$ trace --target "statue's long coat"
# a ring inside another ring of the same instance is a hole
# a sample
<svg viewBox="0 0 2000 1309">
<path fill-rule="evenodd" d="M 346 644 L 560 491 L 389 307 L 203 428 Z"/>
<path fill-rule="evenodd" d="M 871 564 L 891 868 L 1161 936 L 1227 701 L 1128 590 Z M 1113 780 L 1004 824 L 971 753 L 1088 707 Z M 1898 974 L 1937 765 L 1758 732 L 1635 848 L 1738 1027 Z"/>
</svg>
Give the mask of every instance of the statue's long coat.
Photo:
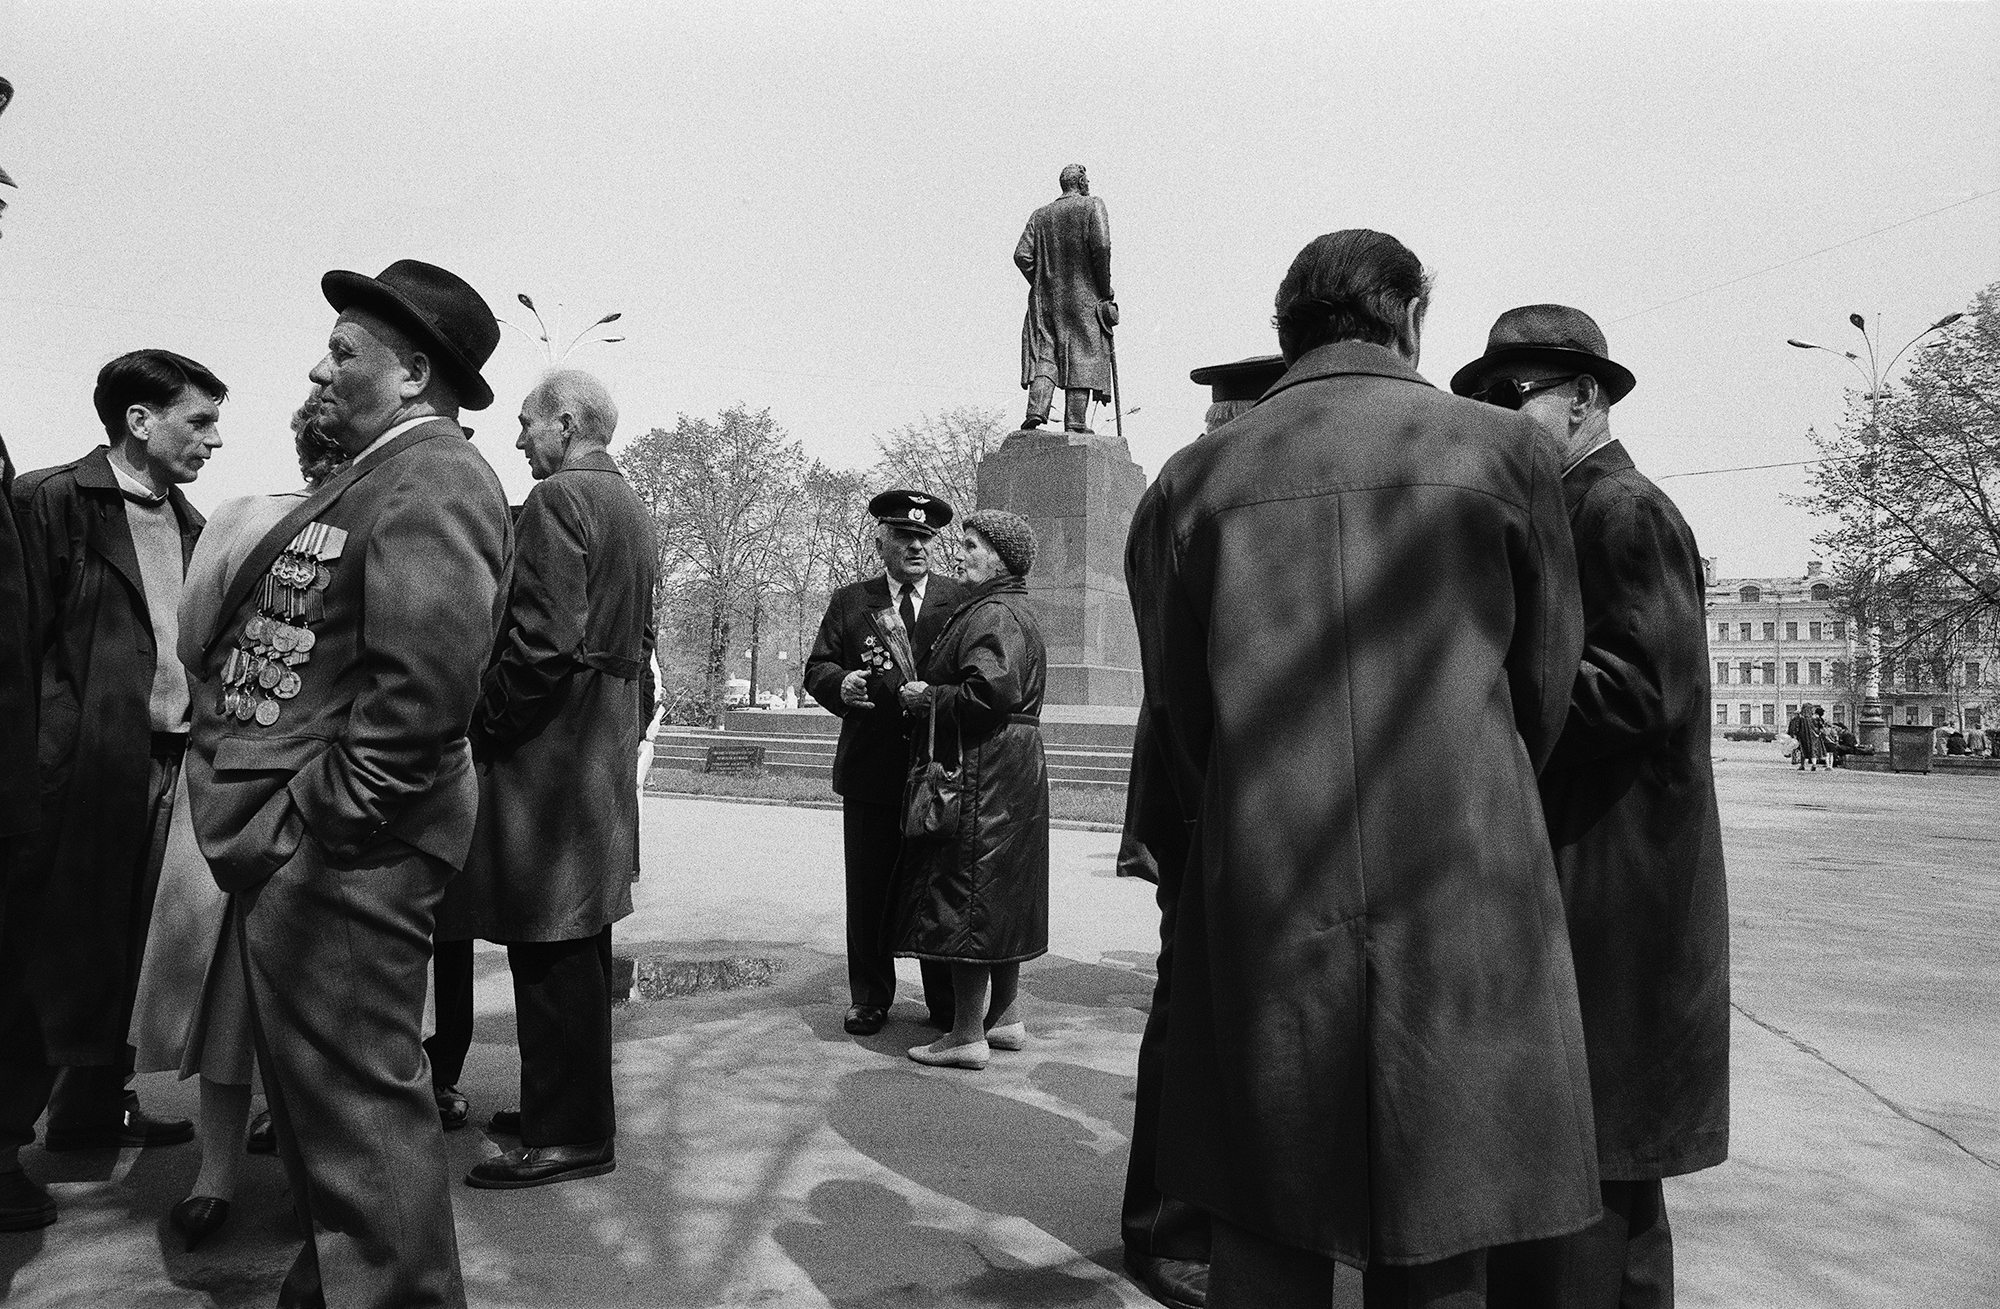
<svg viewBox="0 0 2000 1309">
<path fill-rule="evenodd" d="M 1575 565 L 1555 459 L 1527 418 L 1437 392 L 1387 348 L 1345 341 L 1306 353 L 1249 414 L 1174 454 L 1140 502 L 1128 545 L 1127 576 L 1138 622 L 1148 711 L 1163 764 L 1192 835 L 1176 925 L 1173 991 L 1156 1166 L 1160 1189 L 1270 1239 L 1354 1264 L 1431 1262 L 1465 1250 L 1579 1231 L 1600 1213 L 1588 1077 L 1561 897 L 1535 780 L 1564 723 L 1583 641 Z"/>
<path fill-rule="evenodd" d="M 1728 1145 L 1729 967 L 1724 860 L 1711 764 L 1704 572 L 1696 541 L 1672 501 L 1636 468 L 1615 441 L 1588 456 L 1565 476 L 1586 624 L 1585 651 L 1565 727 L 1540 782 L 1567 913 L 1591 1078 L 1601 1174 L 1608 1180 L 1645 1180 L 1688 1173 L 1723 1161 Z"/>
<path fill-rule="evenodd" d="M 1016 247 L 1014 260 L 1031 287 L 1023 329 L 1021 386 L 1027 388 L 1036 376 L 1050 377 L 1058 387 L 1109 394 L 1112 384 L 1109 334 L 1100 316 L 1100 305 L 1113 299 L 1110 275 L 1110 241 L 1107 211 L 1102 200 L 1072 192 L 1033 212 Z"/>
</svg>

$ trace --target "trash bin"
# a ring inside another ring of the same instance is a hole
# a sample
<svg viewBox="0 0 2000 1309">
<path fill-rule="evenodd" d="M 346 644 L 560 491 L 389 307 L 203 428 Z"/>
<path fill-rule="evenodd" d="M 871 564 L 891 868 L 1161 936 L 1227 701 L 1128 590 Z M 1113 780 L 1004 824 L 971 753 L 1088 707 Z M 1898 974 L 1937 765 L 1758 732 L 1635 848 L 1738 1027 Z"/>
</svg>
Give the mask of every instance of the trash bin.
<svg viewBox="0 0 2000 1309">
<path fill-rule="evenodd" d="M 1892 772 L 1931 773 L 1934 731 L 1931 727 L 1920 725 L 1896 724 L 1890 726 L 1890 751 Z"/>
</svg>

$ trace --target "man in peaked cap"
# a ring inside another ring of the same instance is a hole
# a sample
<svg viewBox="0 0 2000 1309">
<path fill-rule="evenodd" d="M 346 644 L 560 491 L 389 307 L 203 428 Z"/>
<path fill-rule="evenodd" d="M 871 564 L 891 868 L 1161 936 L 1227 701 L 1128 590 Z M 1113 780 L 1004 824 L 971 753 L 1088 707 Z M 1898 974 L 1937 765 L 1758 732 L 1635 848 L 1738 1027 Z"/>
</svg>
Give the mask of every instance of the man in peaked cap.
<svg viewBox="0 0 2000 1309">
<path fill-rule="evenodd" d="M 493 637 L 495 602 L 509 546 L 508 505 L 492 469 L 468 443 L 456 416 L 493 400 L 479 371 L 499 341 L 498 323 L 477 291 L 444 268 L 404 259 L 375 277 L 330 271 L 321 288 L 339 316 L 311 380 L 323 389 L 318 428 L 352 457 L 258 542 L 229 581 L 213 630 L 182 633 L 182 654 L 197 685 L 188 772 L 195 831 L 220 886 L 234 893 L 259 1059 L 304 1244 L 280 1291 L 280 1305 L 464 1306 L 443 1140 L 420 1034 L 436 904 L 472 843 L 479 791 L 466 735 Z"/>
<path fill-rule="evenodd" d="M 877 523 L 875 542 L 885 572 L 840 588 L 832 596 L 806 667 L 805 686 L 820 704 L 843 719 L 832 775 L 833 789 L 842 796 L 850 1001 L 843 1025 L 850 1034 L 865 1036 L 881 1031 L 895 995 L 895 972 L 887 921 L 889 887 L 901 845 L 901 803 L 909 762 L 909 746 L 897 693 L 904 682 L 915 680 L 936 634 L 966 595 L 962 584 L 929 571 L 928 548 L 932 537 L 954 519 L 953 507 L 942 499 L 913 490 L 893 489 L 873 497 L 868 508 Z M 927 962 L 921 965 L 926 1002 L 933 1025 L 949 1030 L 955 1011 L 948 965 Z"/>
<path fill-rule="evenodd" d="M 1729 1008 L 1725 874 L 1711 767 L 1704 569 L 1696 542 L 1671 499 L 1637 469 L 1609 428 L 1609 412 L 1636 384 L 1632 373 L 1609 358 L 1605 337 L 1588 314 L 1560 305 L 1531 305 L 1499 316 L 1484 354 L 1452 378 L 1453 391 L 1522 412 L 1538 423 L 1557 452 L 1578 566 L 1586 639 L 1566 723 L 1540 781 L 1568 924 L 1594 1109 L 1604 1217 L 1577 1234 L 1515 1246 L 1491 1276 L 1511 1278 L 1541 1302 L 1577 1307 L 1671 1305 L 1672 1250 L 1661 1179 L 1713 1166 L 1727 1157 Z"/>
</svg>

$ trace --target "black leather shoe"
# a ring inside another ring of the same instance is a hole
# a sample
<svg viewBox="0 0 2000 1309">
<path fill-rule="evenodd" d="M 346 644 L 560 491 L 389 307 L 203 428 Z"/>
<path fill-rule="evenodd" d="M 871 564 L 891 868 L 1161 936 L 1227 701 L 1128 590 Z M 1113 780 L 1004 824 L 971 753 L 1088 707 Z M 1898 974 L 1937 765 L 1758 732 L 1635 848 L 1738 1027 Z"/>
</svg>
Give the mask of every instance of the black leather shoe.
<svg viewBox="0 0 2000 1309">
<path fill-rule="evenodd" d="M 434 1087 L 434 1100 L 439 1114 L 442 1130 L 449 1132 L 464 1128 L 469 1120 L 469 1100 L 454 1086 Z"/>
<path fill-rule="evenodd" d="M 1175 1309 L 1206 1309 L 1210 1265 L 1204 1262 L 1148 1256 L 1127 1250 L 1124 1255 L 1124 1265 L 1129 1275 L 1152 1298 Z"/>
<path fill-rule="evenodd" d="M 492 1133 L 518 1137 L 521 1133 L 521 1114 L 519 1110 L 503 1110 L 494 1112 L 489 1121 L 487 1130 Z"/>
<path fill-rule="evenodd" d="M 592 1144 L 526 1148 L 507 1152 L 476 1165 L 465 1177 L 466 1186 L 482 1189 L 521 1189 L 611 1173 L 615 1167 L 613 1141 L 606 1140 Z"/>
<path fill-rule="evenodd" d="M 19 1170 L 0 1173 L 0 1233 L 33 1230 L 53 1224 L 58 1216 L 57 1206 L 50 1193 Z"/>
<path fill-rule="evenodd" d="M 844 1028 L 847 1033 L 859 1036 L 867 1036 L 877 1034 L 886 1023 L 887 1011 L 884 1007 L 862 1004 L 849 1006 L 845 1016 Z"/>
<path fill-rule="evenodd" d="M 187 1119 L 154 1119 L 133 1103 L 113 1122 L 91 1128 L 49 1128 L 43 1144 L 46 1151 L 65 1152 L 102 1149 L 145 1148 L 175 1145 L 192 1141 L 194 1134 L 193 1124 Z"/>
<path fill-rule="evenodd" d="M 230 1213 L 230 1202 L 219 1198 L 204 1196 L 190 1196 L 171 1210 L 169 1221 L 172 1227 L 184 1236 L 186 1252 L 193 1252 L 203 1239 L 224 1225 Z"/>
<path fill-rule="evenodd" d="M 246 1137 L 245 1148 L 247 1153 L 258 1155 L 274 1155 L 278 1153 L 273 1120 L 268 1111 L 262 1111 L 252 1119 Z"/>
</svg>

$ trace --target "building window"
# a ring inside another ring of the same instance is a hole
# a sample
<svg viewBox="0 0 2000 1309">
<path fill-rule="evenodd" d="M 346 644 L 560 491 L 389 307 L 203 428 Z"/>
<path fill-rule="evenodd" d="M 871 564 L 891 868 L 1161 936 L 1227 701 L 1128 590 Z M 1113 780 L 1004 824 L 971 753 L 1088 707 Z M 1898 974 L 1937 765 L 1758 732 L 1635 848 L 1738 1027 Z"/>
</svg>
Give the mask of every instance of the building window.
<svg viewBox="0 0 2000 1309">
<path fill-rule="evenodd" d="M 1761 592 L 1759 588 L 1753 585 L 1746 585 L 1739 591 L 1739 598 L 1740 602 L 1748 604 L 1758 603 L 1761 598 Z"/>
<path fill-rule="evenodd" d="M 1748 726 L 1752 724 L 1753 707 L 1748 704 L 1740 704 L 1740 724 L 1744 726 Z"/>
<path fill-rule="evenodd" d="M 1883 686 L 1893 686 L 1896 682 L 1896 661 L 1892 658 L 1883 658 L 1880 663 L 1880 679 Z"/>
<path fill-rule="evenodd" d="M 1765 702 L 1762 706 L 1762 721 L 1765 726 L 1775 726 L 1775 704 Z"/>
<path fill-rule="evenodd" d="M 1727 661 L 1716 661 L 1716 685 L 1728 685 L 1729 667 Z"/>
<path fill-rule="evenodd" d="M 1831 600 L 1831 588 L 1826 584 L 1822 583 L 1813 586 L 1810 593 L 1812 601 L 1823 602 Z"/>
<path fill-rule="evenodd" d="M 1763 639 L 1768 641 L 1776 639 L 1776 626 L 1775 622 L 1765 622 L 1762 626 Z"/>
<path fill-rule="evenodd" d="M 1748 661 L 1741 661 L 1738 666 L 1740 684 L 1751 685 L 1753 681 L 1753 665 Z"/>
<path fill-rule="evenodd" d="M 1752 625 L 1749 623 L 1739 623 L 1739 639 L 1743 641 L 1748 641 L 1752 639 Z"/>
<path fill-rule="evenodd" d="M 1816 686 L 1822 684 L 1822 676 L 1823 668 L 1821 662 L 1808 662 L 1808 683 Z"/>
<path fill-rule="evenodd" d="M 1932 715 L 1932 724 L 1934 728 L 1942 728 L 1947 726 L 1947 710 L 1941 706 L 1933 706 Z"/>
<path fill-rule="evenodd" d="M 1981 685 L 1981 675 L 1982 669 L 1980 661 L 1965 661 L 1965 683 L 1967 687 L 1977 687 Z"/>
<path fill-rule="evenodd" d="M 1787 622 L 1785 625 L 1785 639 L 1791 641 L 1796 641 L 1798 638 L 1798 624 L 1795 622 Z"/>
<path fill-rule="evenodd" d="M 1789 703 L 1785 705 L 1785 712 L 1788 724 L 1791 718 L 1798 716 L 1800 709 L 1799 705 L 1795 703 Z"/>
<path fill-rule="evenodd" d="M 1920 709 L 1918 705 L 1913 704 L 1906 706 L 1906 725 L 1920 725 Z"/>
<path fill-rule="evenodd" d="M 1797 662 L 1788 661 L 1785 666 L 1786 684 L 1795 685 L 1799 684 L 1799 666 Z"/>
<path fill-rule="evenodd" d="M 1836 640 L 1846 640 L 1846 624 L 1844 620 L 1835 620 L 1832 624 L 1832 638 Z"/>
<path fill-rule="evenodd" d="M 1910 660 L 1906 675 L 1908 686 L 1913 689 L 1920 690 L 1924 688 L 1926 682 L 1925 671 L 1922 663 L 1916 660 Z"/>
<path fill-rule="evenodd" d="M 1763 685 L 1777 685 L 1777 663 L 1768 661 L 1762 665 Z"/>
<path fill-rule="evenodd" d="M 1824 624 L 1816 622 L 1809 625 L 1810 640 L 1819 641 L 1824 639 Z"/>
<path fill-rule="evenodd" d="M 1725 622 L 1717 624 L 1717 639 L 1725 641 L 1729 638 L 1729 625 Z"/>
<path fill-rule="evenodd" d="M 1965 728 L 1968 733 L 1978 733 L 1982 731 L 1982 710 L 1975 707 L 1964 710 L 1964 716 Z"/>
<path fill-rule="evenodd" d="M 1716 704 L 1716 723 L 1720 726 L 1727 726 L 1729 722 L 1729 710 L 1727 704 Z"/>
<path fill-rule="evenodd" d="M 1848 683 L 1848 672 L 1847 665 L 1840 661 L 1834 661 L 1831 667 L 1833 685 L 1838 688 L 1845 688 Z"/>
<path fill-rule="evenodd" d="M 1978 618 L 1967 618 L 1965 625 L 1965 634 L 1968 639 L 1975 640 L 1979 639 L 1980 633 L 1980 624 Z"/>
<path fill-rule="evenodd" d="M 1832 715 L 1834 722 L 1844 724 L 1846 720 L 1846 713 L 1844 704 L 1837 703 L 1833 706 Z"/>
</svg>

